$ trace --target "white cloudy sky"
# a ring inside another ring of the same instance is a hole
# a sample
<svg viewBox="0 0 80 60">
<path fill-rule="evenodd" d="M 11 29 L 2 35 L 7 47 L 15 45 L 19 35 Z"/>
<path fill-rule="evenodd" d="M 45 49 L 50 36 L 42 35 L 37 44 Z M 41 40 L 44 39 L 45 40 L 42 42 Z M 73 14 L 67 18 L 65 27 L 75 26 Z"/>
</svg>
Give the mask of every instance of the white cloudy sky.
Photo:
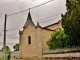
<svg viewBox="0 0 80 60">
<path fill-rule="evenodd" d="M 36 22 L 38 21 L 39 22 L 42 27 L 43 25 L 43 27 L 51 24 L 56 22 L 61 19 L 60 16 L 60 14 L 65 12 L 66 11 L 66 7 L 65 6 L 66 0 L 55 0 L 51 2 L 36 8 L 30 10 L 32 18 L 36 26 Z M 44 3 L 48 1 L 51 1 L 49 0 L 0 0 L 0 49 L 3 45 L 3 31 L 1 31 L 3 27 L 5 14 L 10 15 L 8 14 L 12 14 L 16 12 L 22 11 L 27 9 L 38 5 Z M 19 43 L 19 31 L 24 25 L 26 21 L 27 17 L 27 15 L 29 11 L 25 11 L 25 12 L 10 16 L 7 17 L 7 30 L 10 30 L 8 31 L 7 32 L 7 44 L 11 49 L 12 51 L 13 45 L 16 45 L 14 44 Z M 15 30 L 16 29 L 18 30 Z"/>
</svg>

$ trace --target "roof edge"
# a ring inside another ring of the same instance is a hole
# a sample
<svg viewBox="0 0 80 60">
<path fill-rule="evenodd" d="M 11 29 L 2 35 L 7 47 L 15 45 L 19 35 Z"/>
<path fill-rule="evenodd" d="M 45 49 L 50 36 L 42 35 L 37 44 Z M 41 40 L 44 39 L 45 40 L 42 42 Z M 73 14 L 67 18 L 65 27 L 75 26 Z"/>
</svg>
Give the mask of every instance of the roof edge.
<svg viewBox="0 0 80 60">
<path fill-rule="evenodd" d="M 59 21 L 53 24 L 51 24 L 47 26 L 46 26 L 43 28 L 47 27 L 57 24 L 62 21 L 60 19 Z"/>
</svg>

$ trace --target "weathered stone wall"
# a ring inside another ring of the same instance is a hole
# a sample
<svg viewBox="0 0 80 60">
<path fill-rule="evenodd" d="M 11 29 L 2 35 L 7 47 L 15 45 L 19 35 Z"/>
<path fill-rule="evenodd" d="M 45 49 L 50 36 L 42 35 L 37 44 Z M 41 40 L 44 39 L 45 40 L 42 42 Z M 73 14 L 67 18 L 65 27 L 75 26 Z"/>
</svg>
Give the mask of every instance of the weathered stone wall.
<svg viewBox="0 0 80 60">
<path fill-rule="evenodd" d="M 20 57 L 24 57 L 22 58 L 29 57 L 37 57 L 37 39 L 36 35 L 37 35 L 35 26 L 34 26 L 30 24 L 23 30 L 23 32 L 20 39 Z M 28 36 L 31 36 L 31 44 L 28 44 Z"/>
<path fill-rule="evenodd" d="M 49 50 L 47 43 L 46 43 L 49 39 L 50 38 L 53 31 L 46 30 L 42 29 L 42 43 L 43 49 L 42 47 L 43 51 L 48 50 Z"/>
<path fill-rule="evenodd" d="M 20 34 L 20 48 L 19 46 L 20 52 L 20 57 L 24 58 L 29 57 L 36 57 L 41 58 L 42 56 L 42 51 L 49 50 L 49 48 L 46 43 L 49 39 L 50 38 L 53 31 L 48 30 L 40 28 L 41 27 L 35 27 L 34 25 L 30 24 L 28 24 L 28 26 L 24 28 L 23 32 L 24 33 Z M 61 21 L 60 23 L 46 27 L 53 30 L 58 28 L 62 28 L 61 25 Z M 28 44 L 28 36 L 31 36 L 31 44 Z"/>
<path fill-rule="evenodd" d="M 47 59 L 52 58 L 64 58 L 68 60 L 76 60 L 80 60 L 80 56 L 80 52 L 73 52 L 75 53 L 72 52 L 70 53 L 64 53 L 52 54 L 47 54 L 43 55 L 43 58 L 49 58 Z M 72 59 L 72 58 L 76 58 L 76 59 Z M 79 59 L 77 59 L 78 57 Z M 68 58 L 69 58 L 70 59 L 68 59 Z"/>
<path fill-rule="evenodd" d="M 48 50 L 49 50 L 49 48 L 46 42 L 48 41 L 51 36 L 51 34 L 55 31 L 51 31 L 44 29 L 42 29 L 42 40 L 43 44 L 42 42 L 43 46 L 43 51 Z M 46 28 L 53 30 L 58 28 L 62 28 L 61 24 L 61 20 L 59 23 L 49 26 Z"/>
<path fill-rule="evenodd" d="M 37 54 L 38 54 L 38 58 L 42 58 L 42 36 L 41 32 L 42 34 L 42 29 L 39 27 L 37 27 L 37 44 L 36 42 L 38 51 Z"/>
</svg>

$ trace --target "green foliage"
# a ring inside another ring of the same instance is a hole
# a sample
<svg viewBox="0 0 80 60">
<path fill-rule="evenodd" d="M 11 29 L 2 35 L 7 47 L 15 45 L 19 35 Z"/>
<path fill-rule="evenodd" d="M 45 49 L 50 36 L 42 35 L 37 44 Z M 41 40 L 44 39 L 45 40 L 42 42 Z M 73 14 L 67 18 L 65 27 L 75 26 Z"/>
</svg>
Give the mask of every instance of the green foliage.
<svg viewBox="0 0 80 60">
<path fill-rule="evenodd" d="M 0 51 L 1 53 L 1 49 Z"/>
<path fill-rule="evenodd" d="M 0 60 L 4 60 L 4 56 L 2 54 L 0 57 Z"/>
<path fill-rule="evenodd" d="M 70 47 L 70 42 L 69 44 L 70 40 L 69 38 L 64 32 L 64 30 L 60 30 L 62 29 L 55 31 L 57 32 L 53 32 L 53 34 L 52 34 L 50 39 L 47 41 L 47 45 L 49 46 L 49 49 L 54 49 L 59 48 Z"/>
<path fill-rule="evenodd" d="M 62 15 L 62 27 L 63 27 L 66 34 L 70 37 L 71 43 L 72 45 L 76 46 L 80 46 L 80 0 L 66 0 L 67 13 L 66 11 L 65 15 Z"/>
<path fill-rule="evenodd" d="M 19 43 L 18 43 L 13 46 L 14 51 L 19 51 Z"/>
<path fill-rule="evenodd" d="M 11 54 L 11 52 L 7 52 L 7 60 L 10 60 Z"/>
<path fill-rule="evenodd" d="M 8 53 L 6 52 L 10 52 L 10 48 L 7 46 L 6 46 L 1 49 L 2 51 Z"/>
<path fill-rule="evenodd" d="M 6 60 L 10 60 L 11 55 L 10 48 L 7 46 L 6 46 L 1 49 L 1 50 L 6 53 Z"/>
</svg>

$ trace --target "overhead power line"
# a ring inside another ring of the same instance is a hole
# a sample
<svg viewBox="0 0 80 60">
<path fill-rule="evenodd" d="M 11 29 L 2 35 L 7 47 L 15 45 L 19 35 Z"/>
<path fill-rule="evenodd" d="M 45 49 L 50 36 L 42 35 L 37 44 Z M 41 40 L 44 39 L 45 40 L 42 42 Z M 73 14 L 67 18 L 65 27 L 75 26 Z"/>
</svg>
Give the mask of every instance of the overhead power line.
<svg viewBox="0 0 80 60">
<path fill-rule="evenodd" d="M 11 14 L 7 15 L 8 16 L 14 15 L 20 13 L 27 11 L 27 10 L 35 8 L 46 4 L 55 0 L 51 0 L 49 1 L 44 3 L 33 7 L 22 11 Z M 60 15 L 62 13 L 60 13 L 46 18 L 44 18 L 40 20 L 37 21 L 40 21 L 44 19 L 48 19 L 45 21 L 39 22 L 42 23 L 47 22 L 51 20 L 57 19 L 58 17 L 57 18 L 49 19 L 51 17 Z M 13 28 L 15 29 L 6 30 L 9 31 L 20 29 L 18 28 Z"/>
<path fill-rule="evenodd" d="M 60 17 L 56 17 L 56 18 L 51 19 L 41 22 L 39 23 L 42 23 L 47 22 L 58 18 Z"/>
<path fill-rule="evenodd" d="M 52 15 L 42 19 L 36 21 L 39 21 L 51 18 L 57 16 L 61 15 L 61 13 L 57 13 L 59 14 Z"/>
<path fill-rule="evenodd" d="M 60 17 L 53 18 L 45 21 L 43 21 L 38 23 L 44 23 L 59 18 Z M 7 30 L 7 33 L 8 31 L 19 30 L 20 28 L 18 27 Z M 37 21 L 36 21 L 37 22 Z M 22 27 L 21 28 L 22 28 Z"/>
<path fill-rule="evenodd" d="M 16 14 L 24 12 L 30 9 L 27 9 L 19 12 L 17 12 L 6 16 L 16 15 L 14 14 Z"/>
<path fill-rule="evenodd" d="M 44 22 L 47 22 L 59 18 L 59 17 L 51 18 L 52 17 L 60 15 L 61 13 L 58 14 L 52 15 L 48 17 L 36 21 L 34 21 L 37 22 L 38 21 L 39 23 L 44 23 Z M 20 29 L 20 26 L 19 27 L 15 27 L 7 30 L 7 33 L 8 31 L 17 30 Z M 42 21 L 43 20 L 47 19 L 46 21 Z M 39 21 L 42 21 L 42 22 L 39 22 Z M 64 13 L 64 12 L 61 12 Z M 51 18 L 51 19 L 50 18 Z M 22 28 L 22 27 L 21 27 Z"/>
<path fill-rule="evenodd" d="M 10 29 L 6 31 L 18 30 L 21 28 L 13 28 L 15 29 Z"/>
<path fill-rule="evenodd" d="M 54 1 L 55 0 L 51 0 L 49 1 L 44 3 L 31 8 L 29 9 L 31 9 L 44 5 L 50 2 Z"/>
<path fill-rule="evenodd" d="M 8 16 L 14 15 L 20 13 L 27 11 L 27 10 L 35 8 L 46 4 L 55 0 L 51 0 L 49 1 L 44 3 L 36 6 L 30 8 L 22 11 L 11 14 L 7 15 Z"/>
</svg>

